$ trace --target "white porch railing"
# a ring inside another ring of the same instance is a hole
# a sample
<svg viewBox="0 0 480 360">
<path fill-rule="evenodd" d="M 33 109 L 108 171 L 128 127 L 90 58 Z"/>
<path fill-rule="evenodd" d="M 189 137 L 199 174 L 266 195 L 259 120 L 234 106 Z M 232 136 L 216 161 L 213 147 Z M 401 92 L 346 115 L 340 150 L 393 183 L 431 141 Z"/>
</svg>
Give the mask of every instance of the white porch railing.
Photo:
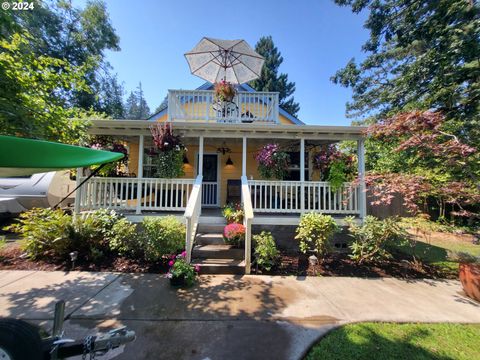
<svg viewBox="0 0 480 360">
<path fill-rule="evenodd" d="M 244 216 L 245 238 L 245 274 L 250 274 L 251 266 L 251 235 L 252 237 L 251 229 L 254 216 L 251 199 L 250 189 L 247 177 L 243 175 L 241 179 L 242 183 L 241 190 L 243 207 L 244 209 Z"/>
<path fill-rule="evenodd" d="M 203 182 L 202 187 L 202 205 L 209 207 L 214 207 L 219 205 L 218 200 L 218 183 L 216 182 Z"/>
<path fill-rule="evenodd" d="M 232 102 L 224 104 L 216 103 L 214 97 L 214 91 L 208 90 L 169 90 L 168 97 L 168 121 L 203 121 L 208 122 L 231 123 L 253 122 L 258 123 L 278 123 L 279 99 L 277 92 L 238 92 Z"/>
<path fill-rule="evenodd" d="M 186 209 L 188 199 L 193 188 L 194 180 L 190 179 L 129 178 L 92 177 L 81 187 L 80 202 L 80 210 L 90 210 L 102 208 L 121 210 L 153 210 L 182 211 Z"/>
<path fill-rule="evenodd" d="M 194 242 L 195 238 L 202 206 L 201 202 L 202 196 L 202 176 L 198 175 L 193 186 L 184 215 L 186 223 L 186 244 L 187 262 L 191 263 L 191 255 Z"/>
<path fill-rule="evenodd" d="M 359 186 L 350 183 L 346 183 L 339 189 L 334 192 L 329 182 L 293 181 L 278 181 L 248 180 L 254 212 L 260 212 L 273 213 L 277 212 L 288 213 L 296 213 L 310 211 L 316 211 L 328 214 L 360 214 L 359 199 Z M 302 201 L 302 185 L 304 188 L 304 198 Z"/>
</svg>

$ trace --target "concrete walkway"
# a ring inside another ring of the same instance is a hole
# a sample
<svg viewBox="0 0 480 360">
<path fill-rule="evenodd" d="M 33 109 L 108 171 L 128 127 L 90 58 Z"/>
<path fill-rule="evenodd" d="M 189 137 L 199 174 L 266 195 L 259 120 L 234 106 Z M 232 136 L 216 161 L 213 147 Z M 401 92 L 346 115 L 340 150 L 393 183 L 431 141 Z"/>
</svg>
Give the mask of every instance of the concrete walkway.
<svg viewBox="0 0 480 360">
<path fill-rule="evenodd" d="M 130 359 L 299 359 L 321 336 L 334 327 L 347 322 L 370 321 L 480 323 L 480 304 L 465 297 L 458 281 L 444 280 L 430 280 L 408 281 L 393 279 L 367 279 L 340 277 L 311 278 L 256 276 L 203 276 L 194 288 L 173 290 L 162 275 L 70 272 L 1 271 L 0 276 L 0 316 L 16 317 L 36 322 L 50 328 L 53 315 L 54 302 L 60 299 L 67 300 L 66 334 L 77 338 L 117 326 L 126 325 L 137 332 L 137 341 L 103 358 Z"/>
</svg>

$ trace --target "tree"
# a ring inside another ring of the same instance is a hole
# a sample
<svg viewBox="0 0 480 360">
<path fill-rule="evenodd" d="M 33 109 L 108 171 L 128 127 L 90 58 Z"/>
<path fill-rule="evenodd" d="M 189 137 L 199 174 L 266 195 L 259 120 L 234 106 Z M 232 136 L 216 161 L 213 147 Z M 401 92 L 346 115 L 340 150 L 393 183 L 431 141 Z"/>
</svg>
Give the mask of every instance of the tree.
<svg viewBox="0 0 480 360">
<path fill-rule="evenodd" d="M 113 76 L 109 75 L 104 79 L 102 79 L 99 97 L 99 111 L 108 115 L 116 119 L 123 119 L 126 115 L 126 111 L 123 99 L 125 91 L 123 86 L 124 85 L 118 82 L 117 74 Z"/>
<path fill-rule="evenodd" d="M 83 109 L 101 111 L 104 107 L 101 103 L 109 100 L 102 99 L 102 87 L 107 86 L 103 81 L 109 81 L 109 67 L 104 59 L 106 50 L 119 51 L 119 39 L 112 25 L 104 2 L 97 0 L 89 0 L 83 9 L 73 7 L 71 1 L 59 0 L 50 2 L 36 1 L 34 11 L 21 11 L 11 12 L 16 25 L 29 32 L 33 36 L 30 42 L 31 50 L 38 56 L 47 56 L 52 58 L 63 59 L 73 66 L 81 66 L 87 62 L 91 62 L 92 57 L 96 59 L 95 66 L 91 66 L 84 75 L 86 83 L 93 91 L 85 91 L 81 89 L 74 89 L 68 93 L 69 103 Z M 10 28 L 11 34 L 16 30 L 14 28 Z M 113 117 L 116 114 L 108 114 Z"/>
<path fill-rule="evenodd" d="M 73 121 L 72 118 L 83 118 L 88 115 L 84 110 L 68 105 L 67 94 L 72 91 L 90 91 L 84 79 L 85 74 L 96 65 L 88 62 L 80 66 L 73 66 L 64 60 L 45 56 L 38 56 L 31 49 L 32 36 L 27 32 L 12 35 L 10 40 L 4 39 L 0 41 L 0 134 L 5 135 L 11 135 L 65 142 L 70 143 L 79 143 L 83 139 L 87 123 L 83 121 Z"/>
<path fill-rule="evenodd" d="M 362 62 L 357 62 L 353 59 L 332 77 L 333 82 L 353 89 L 353 99 L 347 106 L 347 114 L 353 117 L 368 118 L 372 121 L 391 116 L 401 112 L 413 110 L 430 110 L 441 111 L 445 116 L 443 129 L 456 135 L 463 141 L 478 148 L 480 144 L 480 59 L 480 7 L 471 0 L 334 0 L 340 6 L 350 6 L 354 14 L 368 9 L 369 15 L 364 27 L 370 31 L 370 38 L 362 47 L 367 56 Z"/>
<path fill-rule="evenodd" d="M 295 102 L 293 95 L 295 91 L 295 82 L 288 82 L 288 75 L 284 73 L 278 74 L 279 68 L 283 61 L 283 58 L 275 45 L 271 36 L 268 36 L 260 38 L 255 47 L 255 51 L 265 58 L 265 62 L 261 72 L 261 76 L 250 83 L 252 87 L 258 91 L 279 91 L 279 96 L 280 106 L 292 115 L 296 117 L 300 109 L 299 103 Z"/>
<path fill-rule="evenodd" d="M 144 97 L 142 86 L 140 81 L 139 85 L 135 91 L 131 91 L 129 96 L 126 102 L 126 119 L 147 119 L 150 115 L 150 110 L 148 105 Z"/>
<path fill-rule="evenodd" d="M 471 219 L 480 217 L 480 210 L 477 205 L 480 201 L 480 152 L 475 148 L 462 142 L 458 137 L 443 130 L 445 118 L 440 112 L 425 111 L 414 111 L 399 114 L 386 120 L 369 126 L 368 133 L 374 140 L 386 145 L 391 154 L 401 154 L 400 160 L 403 164 L 402 169 L 383 167 L 383 171 L 371 172 L 367 175 L 366 180 L 376 199 L 374 204 L 389 203 L 397 192 L 402 194 L 407 209 L 414 213 L 422 211 L 437 211 L 437 217 L 444 218 L 447 214 L 446 208 L 449 204 L 451 215 L 467 217 Z M 426 208 L 427 200 L 434 200 L 437 206 Z"/>
</svg>

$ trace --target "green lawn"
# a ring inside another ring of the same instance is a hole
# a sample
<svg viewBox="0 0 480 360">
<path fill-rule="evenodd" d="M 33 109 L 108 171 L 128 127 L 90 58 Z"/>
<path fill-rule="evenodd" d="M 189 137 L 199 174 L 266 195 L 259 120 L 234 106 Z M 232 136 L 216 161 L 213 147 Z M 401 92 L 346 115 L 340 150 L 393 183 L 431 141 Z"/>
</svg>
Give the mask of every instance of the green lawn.
<svg viewBox="0 0 480 360">
<path fill-rule="evenodd" d="M 408 360 L 421 359 L 463 359 L 467 360 L 480 359 L 480 325 L 440 324 L 403 324 L 381 323 L 358 323 L 344 326 L 332 331 L 310 350 L 305 360 L 333 359 L 346 360 L 352 359 L 359 360 L 363 359 L 370 360 L 404 359 Z"/>
<path fill-rule="evenodd" d="M 449 259 L 448 252 L 462 252 L 469 253 L 476 256 L 480 256 L 480 246 L 467 241 L 459 241 L 452 235 L 449 236 L 449 233 L 444 232 L 442 237 L 438 238 L 435 233 L 431 234 L 427 234 L 417 233 L 417 239 L 416 244 L 413 250 L 416 257 L 427 263 L 435 265 L 440 267 L 447 271 L 458 272 L 458 263 L 454 262 Z M 397 246 L 397 250 L 410 255 L 412 254 L 412 249 L 407 245 Z"/>
</svg>

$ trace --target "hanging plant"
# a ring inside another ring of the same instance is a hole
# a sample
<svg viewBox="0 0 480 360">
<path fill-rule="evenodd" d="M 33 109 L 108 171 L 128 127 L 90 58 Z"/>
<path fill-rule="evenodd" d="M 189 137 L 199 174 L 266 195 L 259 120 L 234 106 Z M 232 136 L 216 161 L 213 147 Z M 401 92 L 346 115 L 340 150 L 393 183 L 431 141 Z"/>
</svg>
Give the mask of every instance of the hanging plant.
<svg viewBox="0 0 480 360">
<path fill-rule="evenodd" d="M 329 181 L 332 187 L 332 190 L 335 191 L 342 187 L 343 183 L 354 179 L 355 175 L 354 160 L 353 156 L 344 153 L 339 150 L 335 144 L 330 144 L 314 155 L 313 160 L 314 168 L 320 170 L 322 181 Z"/>
<path fill-rule="evenodd" d="M 118 161 L 105 164 L 97 174 L 98 176 L 111 177 L 119 177 L 128 176 L 128 150 L 125 145 L 119 142 L 115 142 L 117 140 L 110 136 L 95 136 L 90 139 L 90 148 L 97 150 L 101 150 L 121 153 L 125 156 Z M 97 169 L 100 166 L 95 165 L 90 168 L 93 170 Z"/>
<path fill-rule="evenodd" d="M 236 94 L 236 92 L 235 88 L 231 83 L 227 82 L 224 80 L 214 84 L 214 96 L 216 101 L 223 102 L 231 102 L 234 98 Z"/>
<path fill-rule="evenodd" d="M 281 151 L 280 146 L 274 143 L 270 143 L 262 147 L 255 155 L 255 159 L 258 164 L 258 170 L 261 176 L 266 179 L 276 179 L 283 180 L 288 174 L 288 170 L 290 163 L 290 156 L 285 151 Z"/>
<path fill-rule="evenodd" d="M 156 125 L 149 127 L 153 138 L 154 148 L 149 151 L 152 157 L 153 161 L 157 166 L 156 176 L 160 178 L 177 178 L 184 175 L 183 165 L 183 160 L 186 150 L 185 146 L 181 142 L 180 136 L 174 135 L 172 125 L 169 123 L 157 123 Z"/>
</svg>

